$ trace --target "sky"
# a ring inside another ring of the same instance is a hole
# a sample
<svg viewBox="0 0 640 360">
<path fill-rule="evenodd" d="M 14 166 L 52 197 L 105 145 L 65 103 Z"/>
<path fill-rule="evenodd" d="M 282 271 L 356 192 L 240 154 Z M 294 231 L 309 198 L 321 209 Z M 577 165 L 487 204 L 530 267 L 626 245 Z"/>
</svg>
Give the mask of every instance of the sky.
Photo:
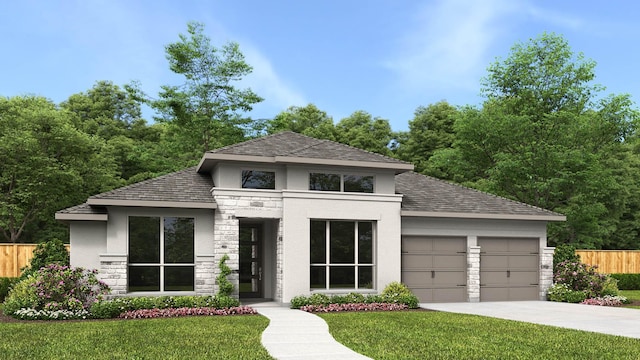
<svg viewBox="0 0 640 360">
<path fill-rule="evenodd" d="M 454 105 L 478 105 L 482 103 L 481 80 L 490 64 L 507 57 L 513 45 L 549 32 L 564 35 L 575 53 L 580 52 L 597 63 L 595 83 L 606 86 L 605 94 L 629 93 L 635 102 L 640 101 L 639 60 L 640 22 L 636 20 L 640 9 L 639 1 L 477 0 L 276 0 L 270 1 L 170 0 L 4 0 L 0 9 L 1 54 L 0 59 L 0 96 L 40 95 L 59 103 L 76 93 L 88 91 L 98 80 L 108 80 L 120 86 L 136 80 L 149 96 L 157 95 L 162 85 L 181 85 L 183 80 L 169 70 L 163 48 L 186 32 L 187 21 L 204 22 L 206 34 L 218 48 L 228 42 L 237 42 L 253 72 L 237 85 L 242 88 L 249 87 L 265 99 L 246 115 L 256 119 L 272 118 L 289 107 L 313 104 L 330 115 L 336 123 L 359 109 L 388 120 L 395 131 L 407 130 L 416 108 L 445 100 Z M 144 117 L 152 121 L 153 112 L 146 108 Z"/>
</svg>

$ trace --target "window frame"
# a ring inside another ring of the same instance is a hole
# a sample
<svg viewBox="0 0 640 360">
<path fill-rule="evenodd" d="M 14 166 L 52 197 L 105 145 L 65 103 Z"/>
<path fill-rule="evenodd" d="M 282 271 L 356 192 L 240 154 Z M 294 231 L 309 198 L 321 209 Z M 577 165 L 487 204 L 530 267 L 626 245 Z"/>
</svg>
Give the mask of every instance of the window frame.
<svg viewBox="0 0 640 360">
<path fill-rule="evenodd" d="M 186 294 L 195 293 L 196 285 L 196 216 L 176 216 L 154 215 L 128 215 L 127 220 L 127 293 L 150 293 L 154 294 L 161 293 L 175 293 Z M 131 252 L 131 235 L 130 224 L 131 218 L 159 218 L 159 256 L 159 261 L 156 263 L 143 262 L 135 263 L 130 262 Z M 192 219 L 193 231 L 192 245 L 193 255 L 192 262 L 188 263 L 165 262 L 165 218 L 186 219 Z M 130 291 L 130 267 L 153 267 L 159 269 L 159 290 L 138 290 Z M 189 267 L 193 269 L 192 290 L 165 290 L 165 269 L 172 267 Z"/>
<path fill-rule="evenodd" d="M 375 291 L 376 287 L 376 246 L 377 222 L 370 220 L 328 219 L 310 219 L 310 231 L 310 241 L 309 246 L 311 247 L 311 240 L 312 222 L 320 222 L 324 223 L 324 263 L 311 262 L 311 249 L 309 258 L 310 266 L 309 285 L 310 291 L 349 291 L 353 290 L 360 291 Z M 331 262 L 331 222 L 346 222 L 353 223 L 354 231 L 353 247 L 354 259 L 354 263 Z M 331 287 L 331 268 L 347 268 L 354 267 L 354 287 Z M 371 263 L 365 263 L 360 261 L 360 225 L 362 223 L 367 223 L 371 224 Z M 312 287 L 312 268 L 324 268 L 324 277 L 325 283 L 324 287 Z M 371 287 L 360 286 L 360 268 L 367 268 L 371 270 Z"/>
<path fill-rule="evenodd" d="M 369 173 L 346 172 L 330 171 L 309 171 L 308 176 L 308 184 L 307 189 L 311 191 L 328 192 L 326 191 L 340 192 L 354 194 L 369 194 L 376 193 L 376 175 Z M 312 181 L 312 175 L 317 175 L 315 174 L 328 176 L 332 175 L 339 176 L 340 183 L 339 190 L 333 190 L 311 189 Z M 345 185 L 345 178 L 348 177 L 371 177 L 372 179 L 371 183 L 372 187 L 371 192 L 363 191 L 347 191 Z"/>
</svg>

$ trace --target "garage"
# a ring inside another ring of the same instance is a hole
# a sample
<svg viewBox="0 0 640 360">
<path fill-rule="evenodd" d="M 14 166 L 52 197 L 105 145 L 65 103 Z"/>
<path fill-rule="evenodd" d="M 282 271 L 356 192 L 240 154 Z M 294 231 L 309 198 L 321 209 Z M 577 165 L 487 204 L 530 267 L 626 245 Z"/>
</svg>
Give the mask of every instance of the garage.
<svg viewBox="0 0 640 360">
<path fill-rule="evenodd" d="M 535 238 L 478 238 L 478 245 L 480 249 L 480 301 L 539 300 L 539 239 Z"/>
<path fill-rule="evenodd" d="M 466 255 L 467 242 L 466 237 L 406 236 L 402 238 L 401 273 L 402 282 L 408 286 L 418 298 L 420 302 L 463 302 L 468 301 L 466 284 L 467 280 L 466 270 L 467 266 Z"/>
</svg>

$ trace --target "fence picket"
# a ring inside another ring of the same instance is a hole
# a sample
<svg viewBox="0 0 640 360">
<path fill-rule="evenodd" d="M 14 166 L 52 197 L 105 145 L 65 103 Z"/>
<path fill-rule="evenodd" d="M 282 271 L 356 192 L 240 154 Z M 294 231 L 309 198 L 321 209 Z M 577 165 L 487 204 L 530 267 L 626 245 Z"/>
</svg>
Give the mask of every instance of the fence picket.
<svg viewBox="0 0 640 360">
<path fill-rule="evenodd" d="M 591 265 L 598 265 L 597 271 L 601 273 L 640 273 L 640 250 L 576 250 L 576 254 L 580 255 L 581 261 Z"/>
<path fill-rule="evenodd" d="M 37 245 L 35 244 L 0 244 L 0 277 L 16 277 L 20 276 L 20 269 L 28 265 L 33 257 L 33 252 Z M 67 250 L 70 250 L 70 246 L 66 243 Z"/>
</svg>

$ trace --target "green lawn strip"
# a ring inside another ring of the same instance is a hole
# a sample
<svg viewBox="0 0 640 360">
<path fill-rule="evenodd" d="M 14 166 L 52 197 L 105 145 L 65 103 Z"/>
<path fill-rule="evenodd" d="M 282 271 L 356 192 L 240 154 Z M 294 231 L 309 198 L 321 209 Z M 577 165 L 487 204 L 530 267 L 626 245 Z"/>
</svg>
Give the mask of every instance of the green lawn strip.
<svg viewBox="0 0 640 360">
<path fill-rule="evenodd" d="M 255 315 L 244 316 L 217 316 L 187 317 L 164 319 L 88 321 L 68 322 L 0 323 L 0 357 L 4 359 L 272 359 L 261 345 L 261 334 L 268 324 L 268 319 Z"/>
<path fill-rule="evenodd" d="M 620 295 L 624 296 L 628 299 L 632 301 L 640 301 L 640 290 L 620 290 L 619 293 Z"/>
<path fill-rule="evenodd" d="M 634 339 L 565 329 L 486 317 L 440 312 L 409 312 L 340 313 L 319 315 L 329 324 L 330 332 L 338 341 L 357 352 L 378 360 L 385 359 L 582 359 L 637 359 L 640 346 L 640 339 Z"/>
</svg>

